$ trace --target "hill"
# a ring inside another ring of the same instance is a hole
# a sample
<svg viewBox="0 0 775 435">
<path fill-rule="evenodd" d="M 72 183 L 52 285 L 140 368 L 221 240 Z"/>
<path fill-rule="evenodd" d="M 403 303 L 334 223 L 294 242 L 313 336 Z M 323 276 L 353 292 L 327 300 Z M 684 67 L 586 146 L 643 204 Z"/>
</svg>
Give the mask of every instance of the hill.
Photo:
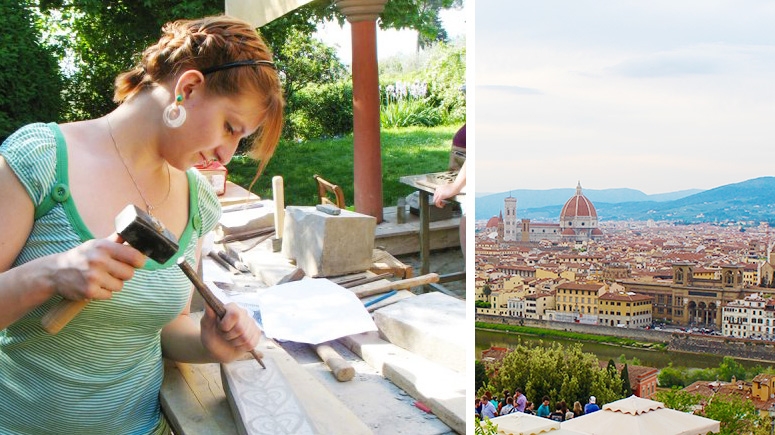
<svg viewBox="0 0 775 435">
<path fill-rule="evenodd" d="M 637 190 L 625 189 L 584 190 L 584 194 L 594 203 L 601 221 L 610 220 L 663 220 L 688 223 L 705 222 L 723 223 L 728 222 L 751 221 L 757 224 L 761 221 L 775 222 L 775 177 L 761 177 L 704 191 L 683 191 L 657 195 L 647 195 Z M 572 189 L 552 189 L 550 190 L 536 190 L 514 191 L 510 194 L 517 199 L 517 217 L 540 221 L 558 221 L 562 206 L 576 191 Z M 476 219 L 486 219 L 496 215 L 503 209 L 503 198 L 509 196 L 509 191 L 476 198 Z"/>
</svg>

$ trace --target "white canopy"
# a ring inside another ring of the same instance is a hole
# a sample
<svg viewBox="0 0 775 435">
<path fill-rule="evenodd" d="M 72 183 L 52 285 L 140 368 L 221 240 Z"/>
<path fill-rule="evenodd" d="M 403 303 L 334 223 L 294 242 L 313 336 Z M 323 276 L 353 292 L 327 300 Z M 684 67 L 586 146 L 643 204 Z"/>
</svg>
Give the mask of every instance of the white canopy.
<svg viewBox="0 0 775 435">
<path fill-rule="evenodd" d="M 572 430 L 591 435 L 618 435 L 622 434 L 635 435 L 705 435 L 709 433 L 718 433 L 720 429 L 720 422 L 703 417 L 666 408 L 663 403 L 633 396 L 604 405 L 601 410 L 566 421 L 561 424 L 561 428 Z"/>
<path fill-rule="evenodd" d="M 257 28 L 262 26 L 312 1 L 313 0 L 225 0 L 225 14 L 242 19 L 251 23 Z"/>
<path fill-rule="evenodd" d="M 562 429 L 560 423 L 549 419 L 519 412 L 515 412 L 510 414 L 491 419 L 492 423 L 496 424 L 498 428 L 498 434 L 509 435 L 584 435 L 578 432 Z"/>
</svg>

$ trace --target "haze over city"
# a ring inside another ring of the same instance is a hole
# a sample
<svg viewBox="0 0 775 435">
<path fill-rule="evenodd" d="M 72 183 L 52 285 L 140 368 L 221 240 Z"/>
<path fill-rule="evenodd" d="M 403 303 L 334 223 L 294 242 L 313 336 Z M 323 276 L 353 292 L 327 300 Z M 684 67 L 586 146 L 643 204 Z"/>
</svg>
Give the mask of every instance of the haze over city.
<svg viewBox="0 0 775 435">
<path fill-rule="evenodd" d="M 775 118 L 775 38 L 770 27 L 775 18 L 775 3 L 758 1 L 726 2 L 684 1 L 620 2 L 490 0 L 475 5 L 476 86 L 475 95 L 475 189 L 476 193 L 526 189 L 574 188 L 579 180 L 586 189 L 628 187 L 652 194 L 695 188 L 706 189 L 771 174 Z"/>
</svg>

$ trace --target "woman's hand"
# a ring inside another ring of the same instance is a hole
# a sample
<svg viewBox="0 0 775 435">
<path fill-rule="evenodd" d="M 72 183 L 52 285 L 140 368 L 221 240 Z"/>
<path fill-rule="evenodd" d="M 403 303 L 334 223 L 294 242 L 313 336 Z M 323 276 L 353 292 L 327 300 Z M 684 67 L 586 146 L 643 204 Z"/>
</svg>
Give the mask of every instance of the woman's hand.
<svg viewBox="0 0 775 435">
<path fill-rule="evenodd" d="M 432 201 L 435 205 L 435 206 L 440 208 L 444 207 L 445 201 L 446 199 L 456 195 L 459 191 L 455 185 L 451 184 L 446 184 L 438 186 L 435 190 L 434 195 Z"/>
<path fill-rule="evenodd" d="M 246 310 L 233 303 L 225 305 L 226 312 L 222 319 L 218 319 L 215 313 L 209 306 L 205 306 L 205 313 L 201 320 L 201 341 L 207 351 L 220 362 L 229 362 L 238 358 L 256 347 L 261 335 L 261 331 L 254 320 Z"/>
<path fill-rule="evenodd" d="M 66 299 L 77 301 L 99 299 L 111 299 L 113 292 L 122 290 L 124 282 L 132 278 L 136 269 L 145 265 L 146 257 L 134 248 L 123 244 L 123 239 L 115 233 L 107 238 L 90 240 L 73 249 L 57 255 L 49 263 L 49 276 L 55 292 Z"/>
</svg>

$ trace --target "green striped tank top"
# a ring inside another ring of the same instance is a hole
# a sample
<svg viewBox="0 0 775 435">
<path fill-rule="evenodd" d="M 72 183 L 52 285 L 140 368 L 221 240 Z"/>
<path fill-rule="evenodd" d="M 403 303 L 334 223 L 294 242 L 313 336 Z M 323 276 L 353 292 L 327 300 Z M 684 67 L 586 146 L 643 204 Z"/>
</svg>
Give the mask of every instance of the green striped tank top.
<svg viewBox="0 0 775 435">
<path fill-rule="evenodd" d="M 195 170 L 188 170 L 190 213 L 188 223 L 180 241 L 180 251 L 164 265 L 150 260 L 109 300 L 93 301 L 56 335 L 50 335 L 41 328 L 41 317 L 62 298 L 56 296 L 0 332 L 0 434 L 154 434 L 169 431 L 160 413 L 159 392 L 163 375 L 160 339 L 161 328 L 179 314 L 188 301 L 191 285 L 175 263 L 182 254 L 193 266 L 197 241 L 215 226 L 221 210 L 212 188 Z M 93 237 L 82 221 L 68 190 L 66 142 L 57 125 L 37 123 L 25 126 L 10 136 L 0 147 L 0 152 L 21 181 L 36 206 L 36 219 L 28 240 L 15 262 L 16 266 L 37 258 L 71 249 Z"/>
</svg>

